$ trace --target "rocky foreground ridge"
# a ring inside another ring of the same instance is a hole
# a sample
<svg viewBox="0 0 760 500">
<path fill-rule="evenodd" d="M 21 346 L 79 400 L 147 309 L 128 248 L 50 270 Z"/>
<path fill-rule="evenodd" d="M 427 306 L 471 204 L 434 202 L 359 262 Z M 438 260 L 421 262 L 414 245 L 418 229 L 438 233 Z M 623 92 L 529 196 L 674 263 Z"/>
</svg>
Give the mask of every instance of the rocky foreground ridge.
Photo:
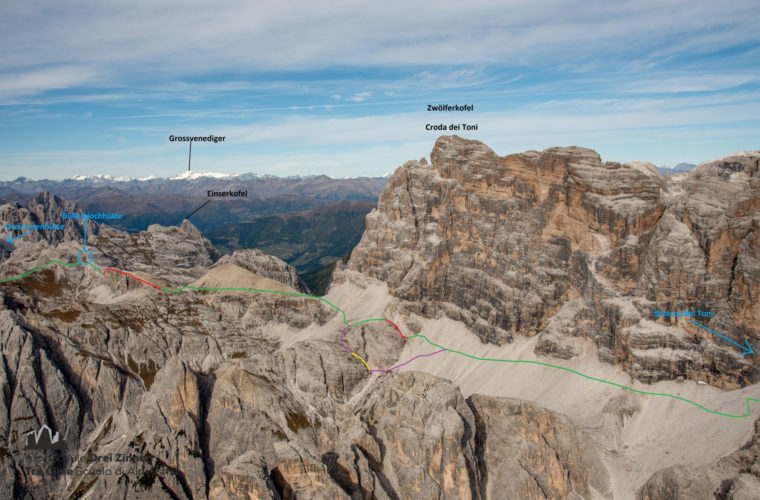
<svg viewBox="0 0 760 500">
<path fill-rule="evenodd" d="M 151 226 L 145 233 L 127 234 L 102 224 L 88 228 L 88 246 L 98 267 L 73 265 L 82 244 L 83 226 L 78 220 L 50 239 L 40 235 L 21 243 L 0 263 L 0 277 L 15 276 L 56 259 L 69 265 L 52 264 L 24 278 L 1 284 L 2 399 L 0 403 L 0 487 L 15 498 L 402 498 L 417 496 L 424 498 L 585 498 L 594 488 L 590 473 L 597 458 L 569 419 L 524 401 L 478 396 L 466 398 L 452 382 L 418 372 L 371 375 L 357 358 L 350 356 L 336 340 L 342 324 L 339 313 L 319 301 L 292 295 L 306 291 L 289 265 L 252 249 L 222 257 L 187 220 L 179 227 Z M 390 365 L 398 359 L 401 341 L 394 328 L 382 322 L 357 327 L 348 342 L 371 363 Z M 34 224 L 77 208 L 45 192 L 24 208 L 12 203 L 0 207 L 6 217 Z M 45 424 L 66 439 L 62 450 L 26 450 L 28 435 Z M 256 294 L 238 291 L 168 293 L 138 282 L 135 277 L 173 291 L 189 283 L 199 287 L 244 287 L 282 291 L 288 294 Z M 327 327 L 328 336 L 298 338 L 299 332 Z M 112 271 L 108 269 L 130 270 L 132 277 Z"/>
<path fill-rule="evenodd" d="M 394 173 L 380 196 L 377 210 L 368 214 L 365 234 L 353 253 L 347 267 L 387 283 L 393 295 L 404 301 L 407 312 L 429 318 L 444 315 L 467 324 L 485 342 L 500 344 L 511 342 L 514 336 L 538 336 L 536 352 L 566 360 L 580 354 L 589 341 L 597 347 L 600 360 L 620 366 L 643 382 L 682 378 L 698 380 L 724 388 L 737 388 L 760 380 L 758 356 L 740 356 L 741 350 L 692 323 L 689 318 L 656 318 L 654 311 L 709 311 L 713 316 L 693 318 L 732 339 L 760 347 L 760 151 L 740 153 L 700 165 L 686 174 L 670 177 L 660 174 L 652 164 L 603 162 L 595 151 L 577 147 L 547 149 L 500 157 L 482 143 L 451 136 L 437 140 L 429 164 L 424 160 L 407 162 Z"/>
<path fill-rule="evenodd" d="M 307 291 L 290 265 L 253 249 L 223 257 L 190 222 L 129 235 L 102 224 L 88 223 L 88 246 L 97 267 L 75 265 L 84 232 L 79 220 L 59 234 L 28 235 L 1 256 L 0 280 L 60 260 L 26 277 L 0 284 L 0 382 L 0 486 L 14 498 L 390 498 L 610 498 L 620 489 L 596 431 L 530 401 L 463 392 L 454 382 L 419 371 L 372 373 L 337 340 L 345 327 L 341 313 L 322 301 L 299 296 Z M 439 139 L 430 165 L 413 161 L 397 170 L 368 221 L 366 234 L 333 288 L 364 294 L 351 280 L 372 282 L 367 296 L 389 301 L 381 315 L 421 329 L 429 318 L 444 314 L 462 323 L 462 336 L 473 333 L 494 344 L 524 335 L 537 335 L 540 355 L 571 357 L 594 341 L 604 362 L 617 363 L 641 379 L 682 376 L 728 387 L 753 382 L 755 363 L 676 322 L 654 322 L 644 314 L 662 296 L 686 308 L 687 276 L 703 276 L 697 290 L 708 292 L 717 319 L 756 340 L 755 306 L 740 297 L 756 297 L 757 208 L 756 202 L 757 154 L 700 166 L 692 175 L 668 181 L 645 165 L 601 165 L 593 152 L 572 148 L 498 158 L 482 144 L 453 137 Z M 688 465 L 665 468 L 625 490 L 624 498 L 736 498 L 757 493 L 760 474 L 760 434 L 755 433 L 741 449 L 713 464 L 691 457 Z M 350 328 L 344 343 L 375 368 L 403 362 L 404 341 L 388 322 L 370 322 Z M 61 212 L 77 208 L 57 196 L 42 192 L 27 205 L 0 204 L 2 217 L 25 223 L 57 222 Z M 609 441 L 621 441 L 641 409 L 631 394 L 620 394 L 598 412 L 611 422 Z M 27 449 L 27 435 L 44 425 L 60 433 L 66 446 L 52 451 Z M 680 230 L 684 214 L 709 237 L 696 246 L 719 252 L 701 261 L 688 252 L 688 234 Z M 255 288 L 283 293 L 181 290 L 186 284 L 198 288 Z M 736 247 L 728 278 L 723 277 L 722 254 Z M 373 288 L 387 284 L 393 297 L 374 295 Z M 631 181 L 618 188 L 615 171 Z M 707 180 L 716 185 L 697 197 Z M 702 201 L 692 208 L 688 191 Z"/>
</svg>

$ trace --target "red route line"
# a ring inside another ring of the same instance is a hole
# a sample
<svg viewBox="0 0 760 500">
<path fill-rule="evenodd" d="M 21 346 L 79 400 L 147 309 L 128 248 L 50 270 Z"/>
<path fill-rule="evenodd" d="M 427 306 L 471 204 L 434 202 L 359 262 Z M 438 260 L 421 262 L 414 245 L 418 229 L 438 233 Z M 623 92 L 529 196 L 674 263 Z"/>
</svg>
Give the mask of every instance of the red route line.
<svg viewBox="0 0 760 500">
<path fill-rule="evenodd" d="M 403 334 L 400 329 L 398 325 L 392 321 L 386 318 L 384 318 L 386 322 L 387 322 L 394 326 L 395 328 L 398 332 L 404 339 L 408 339 L 408 337 Z"/>
<path fill-rule="evenodd" d="M 150 286 L 159 290 L 162 290 L 162 288 L 149 282 L 139 278 L 128 272 L 112 268 L 106 268 L 103 271 L 104 277 L 107 271 L 111 271 L 128 276 L 134 279 Z"/>
</svg>

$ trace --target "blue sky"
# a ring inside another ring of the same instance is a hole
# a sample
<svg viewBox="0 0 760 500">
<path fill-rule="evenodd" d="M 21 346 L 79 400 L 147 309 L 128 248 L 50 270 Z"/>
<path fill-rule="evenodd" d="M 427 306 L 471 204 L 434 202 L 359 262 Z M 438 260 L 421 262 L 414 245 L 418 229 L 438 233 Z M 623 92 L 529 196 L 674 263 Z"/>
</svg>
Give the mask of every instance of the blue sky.
<svg viewBox="0 0 760 500">
<path fill-rule="evenodd" d="M 425 131 L 425 123 L 477 123 L 479 130 L 458 135 L 483 141 L 500 155 L 555 146 L 578 145 L 596 149 L 606 161 L 650 161 L 658 165 L 707 161 L 739 150 L 760 149 L 760 3 L 756 1 L 588 1 L 363 2 L 339 0 L 325 3 L 293 1 L 278 5 L 248 1 L 102 1 L 16 3 L 4 6 L 0 32 L 0 178 L 55 178 L 99 174 L 137 177 L 174 175 L 186 168 L 187 144 L 169 143 L 168 135 L 225 135 L 226 142 L 193 147 L 193 170 L 301 175 L 321 173 L 336 176 L 383 175 L 407 160 L 428 156 L 438 132 Z M 474 103 L 473 113 L 428 113 L 426 104 Z"/>
</svg>

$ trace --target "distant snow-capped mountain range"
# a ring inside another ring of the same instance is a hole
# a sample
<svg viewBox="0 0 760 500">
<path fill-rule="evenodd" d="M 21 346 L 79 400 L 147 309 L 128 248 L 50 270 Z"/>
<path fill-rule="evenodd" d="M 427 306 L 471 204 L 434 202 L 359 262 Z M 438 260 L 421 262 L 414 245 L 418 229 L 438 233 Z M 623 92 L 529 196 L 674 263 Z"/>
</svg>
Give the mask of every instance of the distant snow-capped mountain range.
<svg viewBox="0 0 760 500">
<path fill-rule="evenodd" d="M 657 167 L 660 172 L 664 174 L 669 174 L 669 175 L 686 172 L 697 166 L 692 163 L 682 162 L 672 167 L 663 166 Z"/>
<path fill-rule="evenodd" d="M 110 192 L 111 197 L 118 193 L 136 195 L 176 195 L 186 197 L 205 197 L 208 189 L 245 189 L 251 198 L 269 198 L 275 196 L 293 196 L 332 200 L 376 200 L 380 191 L 388 181 L 389 174 L 382 177 L 350 177 L 338 178 L 322 175 L 279 177 L 271 175 L 250 173 L 231 174 L 212 172 L 186 171 L 172 177 L 153 176 L 141 178 L 134 178 L 123 176 L 116 177 L 109 175 L 81 175 L 61 180 L 41 179 L 37 180 L 20 177 L 10 181 L 0 181 L 0 196 L 10 200 L 15 196 L 27 196 L 46 191 L 74 200 L 80 200 L 82 196 L 94 197 L 96 193 Z"/>
<path fill-rule="evenodd" d="M 213 172 L 203 172 L 185 171 L 177 175 L 170 177 L 162 177 L 154 175 L 141 178 L 136 178 L 125 176 L 114 177 L 108 174 L 90 175 L 78 175 L 63 180 L 83 181 L 98 182 L 98 181 L 107 182 L 127 182 L 138 181 L 142 182 L 156 180 L 194 180 L 203 178 L 222 179 L 226 178 L 231 179 L 233 178 L 244 179 L 274 177 L 274 176 L 251 173 L 244 173 L 232 174 Z"/>
<path fill-rule="evenodd" d="M 59 182 L 72 181 L 109 182 L 134 182 L 132 181 L 144 182 L 158 180 L 194 180 L 207 178 L 208 179 L 235 179 L 240 180 L 263 179 L 308 179 L 322 177 L 326 177 L 332 179 L 351 179 L 374 178 L 386 178 L 390 177 L 391 173 L 387 173 L 382 176 L 369 177 L 365 176 L 351 177 L 353 176 L 336 177 L 322 174 L 318 175 L 296 176 L 279 177 L 274 175 L 266 174 L 258 174 L 250 172 L 246 173 L 238 173 L 232 174 L 206 171 L 202 172 L 190 171 L 185 171 L 172 177 L 162 177 L 154 175 L 148 177 L 136 178 L 125 176 L 121 176 L 115 177 L 107 174 L 91 175 L 78 175 Z M 20 177 L 11 182 L 21 182 L 30 180 L 24 177 Z"/>
</svg>

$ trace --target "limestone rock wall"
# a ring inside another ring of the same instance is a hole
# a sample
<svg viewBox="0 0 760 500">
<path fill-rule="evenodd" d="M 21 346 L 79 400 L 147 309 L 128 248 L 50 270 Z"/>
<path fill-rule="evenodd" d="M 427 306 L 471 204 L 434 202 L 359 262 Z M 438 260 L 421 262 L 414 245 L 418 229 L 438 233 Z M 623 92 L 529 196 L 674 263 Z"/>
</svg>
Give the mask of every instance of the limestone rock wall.
<svg viewBox="0 0 760 500">
<path fill-rule="evenodd" d="M 594 342 L 603 361 L 620 364 L 639 379 L 649 382 L 682 376 L 725 387 L 735 387 L 759 380 L 758 362 L 737 356 L 740 351 L 684 318 L 667 322 L 654 316 L 654 310 L 701 310 L 713 313 L 700 322 L 739 341 L 760 347 L 758 231 L 760 224 L 760 152 L 743 153 L 704 164 L 686 174 L 670 178 L 660 174 L 652 164 L 603 162 L 594 151 L 576 147 L 532 151 L 501 157 L 479 142 L 451 136 L 438 139 L 427 164 L 425 160 L 407 162 L 395 172 L 380 196 L 377 209 L 368 214 L 366 230 L 347 267 L 384 281 L 410 312 L 430 317 L 444 313 L 473 329 L 485 341 L 503 345 L 517 335 L 539 335 L 538 352 L 565 358 L 579 354 L 579 336 Z M 666 328 L 649 328 L 652 320 Z"/>
</svg>

